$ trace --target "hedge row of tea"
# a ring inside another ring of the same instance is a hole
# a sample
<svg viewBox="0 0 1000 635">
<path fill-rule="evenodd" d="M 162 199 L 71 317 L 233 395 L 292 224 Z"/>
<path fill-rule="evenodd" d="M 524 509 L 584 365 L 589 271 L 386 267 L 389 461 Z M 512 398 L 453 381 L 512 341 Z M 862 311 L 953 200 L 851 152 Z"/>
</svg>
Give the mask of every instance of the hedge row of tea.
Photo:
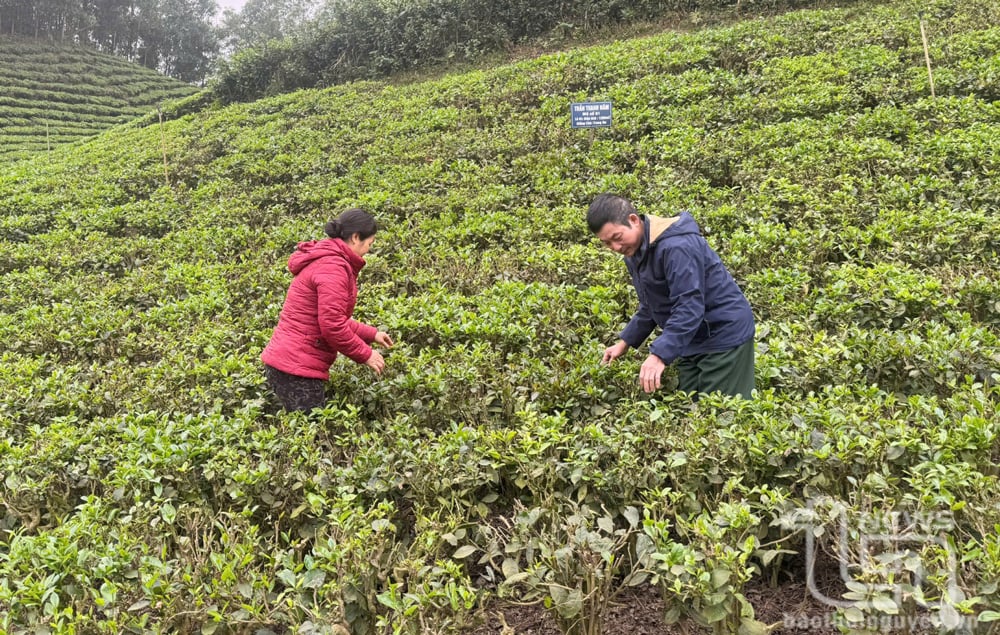
<svg viewBox="0 0 1000 635">
<path fill-rule="evenodd" d="M 722 633 L 763 632 L 743 591 L 746 585 L 837 580 L 821 588 L 854 633 L 878 618 L 988 630 L 1000 609 L 998 442 L 1000 275 L 997 271 L 1000 134 L 1000 2 L 962 0 L 802 12 L 696 33 L 669 33 L 406 86 L 360 83 L 187 115 L 165 126 L 169 166 L 165 176 L 158 129 L 130 127 L 0 172 L 0 471 L 0 626 L 11 632 L 255 631 L 454 634 L 470 627 L 496 597 L 544 601 L 565 633 L 598 633 L 606 601 L 630 586 L 655 585 L 668 615 Z M 638 391 L 638 352 L 607 368 L 597 362 L 636 304 L 621 262 L 587 234 L 582 214 L 594 194 L 610 190 L 632 197 L 644 211 L 663 215 L 690 208 L 745 290 L 758 316 L 758 396 L 751 402 Z M 363 276 L 357 317 L 387 329 L 397 340 L 381 379 L 344 360 L 333 369 L 329 408 L 310 417 L 282 414 L 266 391 L 258 360 L 291 279 L 283 264 L 297 241 L 320 236 L 324 220 L 353 204 L 373 209 L 383 226 Z M 570 101 L 611 99 L 615 127 L 597 132 L 569 129 Z M 932 97 L 920 32 L 924 18 L 936 95 Z"/>
<path fill-rule="evenodd" d="M 0 160 L 15 160 L 65 144 L 95 136 L 113 127 L 145 114 L 164 101 L 172 101 L 198 92 L 195 87 L 166 77 L 148 69 L 87 48 L 17 37 L 0 36 Z"/>
</svg>

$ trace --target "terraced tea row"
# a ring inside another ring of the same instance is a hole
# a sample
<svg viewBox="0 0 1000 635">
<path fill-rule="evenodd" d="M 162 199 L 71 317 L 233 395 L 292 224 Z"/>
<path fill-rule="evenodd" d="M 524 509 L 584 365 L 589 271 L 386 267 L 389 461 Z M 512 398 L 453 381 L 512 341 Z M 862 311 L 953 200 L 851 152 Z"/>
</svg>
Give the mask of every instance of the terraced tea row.
<svg viewBox="0 0 1000 635">
<path fill-rule="evenodd" d="M 110 127 L 130 121 L 155 109 L 159 104 L 194 94 L 198 88 L 162 76 L 150 70 L 89 49 L 0 35 L 0 160 L 15 160 L 62 145 L 89 138 Z"/>
</svg>

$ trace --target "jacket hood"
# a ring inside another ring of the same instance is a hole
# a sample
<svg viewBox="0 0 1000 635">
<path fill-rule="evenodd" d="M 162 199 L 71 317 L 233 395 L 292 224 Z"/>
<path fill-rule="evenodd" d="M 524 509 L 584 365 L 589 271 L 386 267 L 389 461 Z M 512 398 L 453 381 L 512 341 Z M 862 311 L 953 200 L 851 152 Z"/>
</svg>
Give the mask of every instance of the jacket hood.
<svg viewBox="0 0 1000 635">
<path fill-rule="evenodd" d="M 689 234 L 700 235 L 700 229 L 696 222 L 689 212 L 682 212 L 677 216 L 664 218 L 650 215 L 642 216 L 645 227 L 644 239 L 638 250 L 631 257 L 626 257 L 626 261 L 637 264 L 643 262 L 658 240 Z"/>
<path fill-rule="evenodd" d="M 690 213 L 685 211 L 674 217 L 665 218 L 648 215 L 647 217 L 649 230 L 649 244 L 652 244 L 661 238 L 690 234 L 701 235 L 700 228 Z"/>
<path fill-rule="evenodd" d="M 306 266 L 319 259 L 331 257 L 344 259 L 351 267 L 355 274 L 358 274 L 365 264 L 364 259 L 354 253 L 341 238 L 328 238 L 321 240 L 302 242 L 297 245 L 297 250 L 289 257 L 288 268 L 293 275 L 300 273 Z"/>
</svg>

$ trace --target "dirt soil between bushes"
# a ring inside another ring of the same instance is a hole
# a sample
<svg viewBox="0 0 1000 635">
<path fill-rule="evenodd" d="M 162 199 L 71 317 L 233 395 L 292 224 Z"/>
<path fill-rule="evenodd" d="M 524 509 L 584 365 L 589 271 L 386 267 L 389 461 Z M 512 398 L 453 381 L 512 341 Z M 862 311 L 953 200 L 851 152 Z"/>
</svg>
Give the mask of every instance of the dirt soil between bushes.
<svg viewBox="0 0 1000 635">
<path fill-rule="evenodd" d="M 777 626 L 772 633 L 838 633 L 832 624 L 833 609 L 813 598 L 804 584 L 788 584 L 773 589 L 762 587 L 746 589 L 746 597 L 754 607 L 757 619 L 769 625 L 787 620 L 788 626 Z M 706 631 L 689 622 L 670 625 L 664 623 L 665 606 L 658 590 L 647 585 L 623 594 L 610 609 L 604 624 L 603 635 L 689 635 Z M 556 623 L 541 604 L 522 605 L 496 600 L 486 610 L 486 622 L 473 630 L 468 635 L 562 635 Z"/>
<path fill-rule="evenodd" d="M 795 580 L 787 580 L 772 587 L 763 581 L 755 580 L 743 592 L 754 608 L 756 618 L 774 629 L 770 633 L 780 635 L 823 635 L 840 633 L 835 623 L 836 609 L 818 596 L 838 599 L 845 590 L 837 568 L 828 566 L 816 573 L 814 580 L 815 593 L 810 590 L 803 575 Z M 664 621 L 665 605 L 658 590 L 650 585 L 623 592 L 610 609 L 601 635 L 691 635 L 707 633 L 708 629 L 701 628 L 688 619 L 668 626 Z M 468 631 L 466 635 L 562 635 L 556 623 L 541 604 L 523 605 L 495 598 L 485 609 L 485 622 Z M 875 630 L 881 633 L 903 633 L 899 625 L 890 622 L 878 625 Z M 934 630 L 910 629 L 913 634 L 939 632 Z"/>
</svg>

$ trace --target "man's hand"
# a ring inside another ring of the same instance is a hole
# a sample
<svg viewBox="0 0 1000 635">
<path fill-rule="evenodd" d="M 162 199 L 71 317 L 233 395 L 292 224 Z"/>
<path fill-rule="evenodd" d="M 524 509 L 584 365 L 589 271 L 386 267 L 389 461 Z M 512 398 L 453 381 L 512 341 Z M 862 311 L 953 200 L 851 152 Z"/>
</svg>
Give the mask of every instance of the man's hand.
<svg viewBox="0 0 1000 635">
<path fill-rule="evenodd" d="M 373 369 L 377 375 L 381 375 L 385 364 L 383 356 L 377 351 L 373 350 L 371 355 L 365 363 L 365 365 Z"/>
<path fill-rule="evenodd" d="M 378 331 L 374 339 L 374 342 L 384 347 L 388 348 L 392 348 L 394 344 L 390 336 L 386 332 Z"/>
<path fill-rule="evenodd" d="M 645 393 L 650 393 L 661 387 L 661 375 L 665 368 L 665 364 L 661 359 L 651 353 L 640 367 L 639 381 Z"/>
<path fill-rule="evenodd" d="M 605 349 L 602 359 L 602 364 L 608 365 L 614 360 L 622 355 L 628 350 L 629 346 L 625 341 L 619 340 L 616 344 Z"/>
</svg>

